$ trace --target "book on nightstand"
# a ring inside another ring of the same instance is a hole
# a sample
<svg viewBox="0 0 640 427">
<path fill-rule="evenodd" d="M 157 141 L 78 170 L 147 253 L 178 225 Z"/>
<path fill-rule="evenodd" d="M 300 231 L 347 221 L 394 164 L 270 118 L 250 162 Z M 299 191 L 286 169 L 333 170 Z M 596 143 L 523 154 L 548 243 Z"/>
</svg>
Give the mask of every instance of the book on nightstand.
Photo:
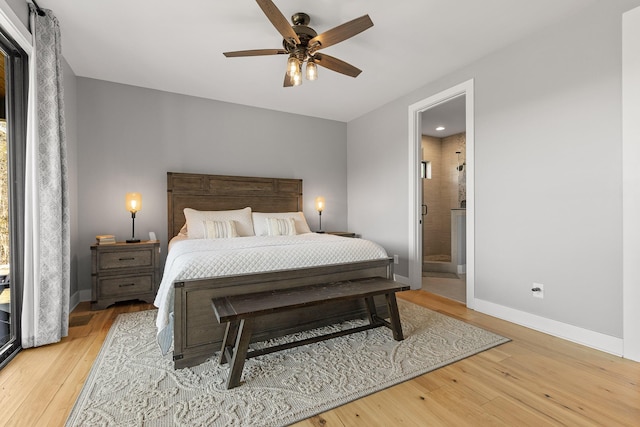
<svg viewBox="0 0 640 427">
<path fill-rule="evenodd" d="M 96 237 L 96 241 L 98 245 L 102 245 L 113 244 L 117 243 L 114 235 L 97 235 Z"/>
</svg>

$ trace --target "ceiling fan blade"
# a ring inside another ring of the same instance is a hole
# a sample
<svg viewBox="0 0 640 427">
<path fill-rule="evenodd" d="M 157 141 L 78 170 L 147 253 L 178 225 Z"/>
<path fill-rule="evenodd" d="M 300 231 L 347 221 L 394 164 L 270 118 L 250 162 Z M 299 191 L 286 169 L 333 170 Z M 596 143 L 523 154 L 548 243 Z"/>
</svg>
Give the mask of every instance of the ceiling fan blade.
<svg viewBox="0 0 640 427">
<path fill-rule="evenodd" d="M 258 49 L 256 50 L 249 50 L 226 52 L 222 53 L 227 57 L 238 57 L 257 56 L 270 55 L 287 54 L 288 52 L 282 49 Z"/>
<path fill-rule="evenodd" d="M 293 85 L 293 84 L 290 77 L 286 72 L 285 75 L 283 85 L 283 87 L 292 87 Z"/>
<path fill-rule="evenodd" d="M 314 56 L 315 62 L 316 64 L 336 72 L 344 74 L 355 78 L 363 71 L 356 67 L 341 60 L 331 56 L 325 54 L 317 53 Z"/>
<path fill-rule="evenodd" d="M 309 40 L 308 44 L 311 48 L 317 42 L 321 43 L 319 48 L 324 48 L 338 43 L 356 35 L 373 26 L 373 23 L 368 15 L 363 16 L 333 28 Z"/>
<path fill-rule="evenodd" d="M 300 44 L 300 41 L 297 35 L 288 21 L 281 12 L 271 0 L 256 0 L 258 4 L 273 25 L 283 37 L 286 40 L 293 44 Z"/>
</svg>

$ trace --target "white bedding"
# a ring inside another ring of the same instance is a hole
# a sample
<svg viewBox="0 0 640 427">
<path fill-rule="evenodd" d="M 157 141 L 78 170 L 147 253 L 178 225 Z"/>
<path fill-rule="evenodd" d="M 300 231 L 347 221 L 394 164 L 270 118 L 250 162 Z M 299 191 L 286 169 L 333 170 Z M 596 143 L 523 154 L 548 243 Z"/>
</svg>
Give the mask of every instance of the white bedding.
<svg viewBox="0 0 640 427">
<path fill-rule="evenodd" d="M 156 323 L 158 330 L 158 342 L 163 353 L 168 352 L 173 339 L 173 329 L 174 281 L 299 268 L 387 258 L 387 252 L 379 245 L 368 240 L 340 237 L 326 234 L 306 233 L 293 236 L 256 236 L 227 239 L 182 239 L 172 240 L 162 279 L 154 305 L 159 308 Z"/>
</svg>

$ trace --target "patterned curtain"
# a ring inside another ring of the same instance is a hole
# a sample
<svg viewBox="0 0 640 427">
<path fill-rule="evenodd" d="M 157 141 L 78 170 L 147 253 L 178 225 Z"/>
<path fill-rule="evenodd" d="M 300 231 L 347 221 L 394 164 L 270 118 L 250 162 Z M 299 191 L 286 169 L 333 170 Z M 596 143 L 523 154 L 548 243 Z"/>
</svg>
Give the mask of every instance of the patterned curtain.
<svg viewBox="0 0 640 427">
<path fill-rule="evenodd" d="M 25 226 L 24 287 L 22 317 L 22 347 L 27 348 L 57 342 L 68 333 L 70 274 L 70 236 L 63 89 L 63 73 L 61 63 L 60 31 L 57 19 L 50 10 L 45 10 L 44 16 L 39 16 L 30 3 L 31 15 L 31 30 L 33 38 L 33 49 L 30 60 L 27 130 L 27 152 L 25 202 Z"/>
</svg>

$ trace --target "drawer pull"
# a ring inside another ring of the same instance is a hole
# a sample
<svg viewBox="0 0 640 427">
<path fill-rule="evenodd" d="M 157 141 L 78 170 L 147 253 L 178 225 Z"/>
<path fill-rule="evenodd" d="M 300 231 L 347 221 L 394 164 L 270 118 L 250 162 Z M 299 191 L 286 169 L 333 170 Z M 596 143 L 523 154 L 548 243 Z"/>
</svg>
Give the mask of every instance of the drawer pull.
<svg viewBox="0 0 640 427">
<path fill-rule="evenodd" d="M 130 283 L 128 284 L 120 284 L 119 286 L 120 288 L 125 287 L 135 286 L 135 283 Z"/>
<path fill-rule="evenodd" d="M 118 261 L 124 261 L 135 260 L 135 257 L 123 257 L 118 259 L 120 260 Z"/>
</svg>

